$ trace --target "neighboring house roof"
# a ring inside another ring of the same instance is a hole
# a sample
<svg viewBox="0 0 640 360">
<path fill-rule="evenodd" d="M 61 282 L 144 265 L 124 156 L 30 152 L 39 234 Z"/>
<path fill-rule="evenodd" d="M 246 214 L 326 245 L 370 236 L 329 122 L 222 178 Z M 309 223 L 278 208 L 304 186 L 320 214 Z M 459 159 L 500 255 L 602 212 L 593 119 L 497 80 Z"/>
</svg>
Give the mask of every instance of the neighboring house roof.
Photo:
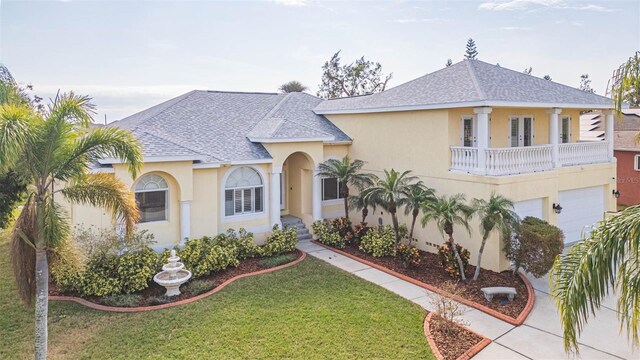
<svg viewBox="0 0 640 360">
<path fill-rule="evenodd" d="M 614 118 L 614 149 L 621 150 L 636 149 L 640 150 L 640 144 L 637 144 L 635 140 L 637 135 L 640 131 L 640 109 L 622 109 L 622 116 Z M 584 141 L 595 140 L 604 140 L 605 127 L 603 114 L 599 111 L 596 111 L 583 114 L 580 116 L 581 134 L 580 139 Z"/>
<path fill-rule="evenodd" d="M 210 163 L 272 159 L 270 155 L 261 143 L 249 140 L 250 134 L 259 135 L 260 140 L 296 141 L 300 139 L 317 138 L 329 142 L 350 142 L 350 138 L 324 117 L 313 113 L 312 109 L 322 100 L 311 95 L 300 93 L 287 94 L 209 91 L 199 91 L 195 90 L 108 125 L 131 130 L 142 144 L 145 161 L 154 160 L 197 160 Z M 115 162 L 115 159 L 105 159 L 102 163 Z"/>
<path fill-rule="evenodd" d="M 356 113 L 436 109 L 477 106 L 509 106 L 583 108 L 603 109 L 611 107 L 612 100 L 606 97 L 582 91 L 571 87 L 477 60 L 465 60 L 382 92 L 363 96 L 333 99 L 322 102 L 313 110 L 319 114 Z"/>
</svg>

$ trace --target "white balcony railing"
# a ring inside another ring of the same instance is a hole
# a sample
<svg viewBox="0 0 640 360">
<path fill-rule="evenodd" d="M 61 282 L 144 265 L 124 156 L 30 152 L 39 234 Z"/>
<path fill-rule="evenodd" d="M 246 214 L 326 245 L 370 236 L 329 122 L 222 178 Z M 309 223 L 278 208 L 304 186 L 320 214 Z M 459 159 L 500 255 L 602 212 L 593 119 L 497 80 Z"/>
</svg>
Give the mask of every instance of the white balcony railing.
<svg viewBox="0 0 640 360">
<path fill-rule="evenodd" d="M 553 168 L 552 149 L 551 145 L 505 148 L 490 148 L 486 150 L 487 157 L 486 164 L 486 175 L 507 175 L 527 173 L 551 170 Z"/>
<path fill-rule="evenodd" d="M 608 142 L 604 141 L 599 141 L 597 142 L 569 143 L 559 144 L 559 161 L 561 166 L 566 166 L 586 164 L 597 163 L 605 163 L 609 161 L 608 148 Z"/>
<path fill-rule="evenodd" d="M 478 154 L 478 148 L 470 147 L 451 147 L 451 171 L 457 171 L 494 176 L 521 174 L 552 170 L 554 166 L 553 145 L 541 145 L 537 146 L 503 148 L 491 148 L 485 149 L 485 166 L 480 165 Z M 558 152 L 557 167 L 597 163 L 606 163 L 611 161 L 607 142 L 586 142 L 582 143 L 558 144 Z"/>
<path fill-rule="evenodd" d="M 471 147 L 451 147 L 452 157 L 452 170 L 454 169 L 459 171 L 470 172 L 474 172 L 478 167 L 478 149 Z"/>
</svg>

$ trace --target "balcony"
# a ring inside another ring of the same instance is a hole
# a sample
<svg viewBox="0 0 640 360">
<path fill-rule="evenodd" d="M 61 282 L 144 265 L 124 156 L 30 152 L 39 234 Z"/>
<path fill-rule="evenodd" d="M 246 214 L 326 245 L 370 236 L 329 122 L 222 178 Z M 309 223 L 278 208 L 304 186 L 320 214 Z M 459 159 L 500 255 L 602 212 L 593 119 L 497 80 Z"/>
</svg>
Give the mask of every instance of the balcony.
<svg viewBox="0 0 640 360">
<path fill-rule="evenodd" d="M 551 170 L 558 167 L 574 166 L 578 165 L 600 163 L 609 163 L 612 159 L 607 141 L 595 142 L 570 143 L 558 144 L 556 150 L 553 145 L 546 145 L 504 148 L 485 148 L 482 155 L 476 147 L 451 147 L 451 171 L 456 171 L 475 174 L 494 176 L 499 176 L 531 173 Z"/>
</svg>

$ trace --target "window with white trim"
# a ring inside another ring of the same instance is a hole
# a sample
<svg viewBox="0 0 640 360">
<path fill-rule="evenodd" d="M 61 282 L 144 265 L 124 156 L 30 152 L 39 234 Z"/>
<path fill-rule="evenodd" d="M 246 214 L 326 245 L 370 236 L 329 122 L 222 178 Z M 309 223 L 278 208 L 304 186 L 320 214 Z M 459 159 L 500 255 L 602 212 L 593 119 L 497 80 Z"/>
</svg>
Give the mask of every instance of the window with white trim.
<svg viewBox="0 0 640 360">
<path fill-rule="evenodd" d="M 322 197 L 323 201 L 326 200 L 332 200 L 343 199 L 342 195 L 340 191 L 340 183 L 337 178 L 334 177 L 330 178 L 322 178 Z"/>
<path fill-rule="evenodd" d="M 140 223 L 159 221 L 163 221 L 168 219 L 168 191 L 169 189 L 167 181 L 159 175 L 155 174 L 147 174 L 140 179 L 136 185 L 135 190 L 135 197 L 140 213 Z"/>
<path fill-rule="evenodd" d="M 640 171 L 640 154 L 634 156 L 634 170 L 636 171 Z"/>
<path fill-rule="evenodd" d="M 561 143 L 569 143 L 571 138 L 571 120 L 570 116 L 562 116 L 559 125 L 560 144 Z"/>
<path fill-rule="evenodd" d="M 225 216 L 232 216 L 237 215 L 263 212 L 264 202 L 264 186 L 261 175 L 255 170 L 249 167 L 241 167 L 234 170 L 228 177 L 225 184 Z"/>
</svg>

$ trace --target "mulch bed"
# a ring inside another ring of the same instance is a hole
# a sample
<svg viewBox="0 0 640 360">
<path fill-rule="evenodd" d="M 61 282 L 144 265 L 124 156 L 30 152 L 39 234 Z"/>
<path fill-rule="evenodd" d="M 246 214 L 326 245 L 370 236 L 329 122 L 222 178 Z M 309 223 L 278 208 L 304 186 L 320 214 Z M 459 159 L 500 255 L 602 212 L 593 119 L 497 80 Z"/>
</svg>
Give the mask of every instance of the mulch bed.
<svg viewBox="0 0 640 360">
<path fill-rule="evenodd" d="M 399 259 L 391 257 L 376 258 L 359 250 L 356 244 L 348 244 L 342 251 L 382 266 L 396 272 L 441 289 L 444 283 L 450 281 L 456 282 L 462 289 L 460 296 L 466 299 L 487 307 L 513 318 L 517 318 L 524 309 L 528 301 L 528 291 L 526 285 L 519 276 L 514 276 L 510 270 L 498 273 L 482 268 L 477 282 L 472 280 L 475 270 L 475 266 L 468 265 L 465 270 L 467 282 L 463 283 L 449 276 L 444 270 L 437 254 L 421 251 L 421 264 L 416 267 L 406 267 Z M 496 295 L 491 302 L 487 301 L 480 289 L 484 287 L 515 287 L 517 294 L 513 301 L 509 302 L 505 297 Z"/>
<path fill-rule="evenodd" d="M 257 258 L 250 258 L 242 260 L 237 267 L 229 267 L 223 271 L 211 273 L 211 274 L 191 280 L 180 287 L 181 294 L 170 298 L 164 303 L 169 303 L 187 299 L 200 294 L 190 294 L 185 291 L 185 285 L 194 280 L 200 280 L 210 282 L 211 286 L 210 290 L 219 286 L 226 281 L 239 275 L 245 274 L 267 269 L 272 267 L 261 266 L 260 261 L 266 258 L 261 257 Z M 165 288 L 157 284 L 152 280 L 149 287 L 139 292 L 133 294 L 141 296 L 141 301 L 135 306 L 151 306 L 159 304 L 149 304 L 149 299 L 156 298 L 162 298 L 166 292 Z M 49 287 L 49 295 L 69 296 L 83 298 L 77 292 L 62 292 L 58 290 L 54 282 L 50 282 Z M 88 301 L 99 304 L 105 304 L 100 297 L 90 296 L 92 297 L 83 297 Z M 303 255 L 302 252 L 294 251 L 286 254 L 292 254 L 296 256 L 291 262 L 295 261 Z"/>
<path fill-rule="evenodd" d="M 429 324 L 431 336 L 437 346 L 438 350 L 445 360 L 453 360 L 457 359 L 483 340 L 483 337 L 465 328 L 454 323 L 448 322 L 439 316 L 435 315 L 431 317 Z"/>
</svg>

